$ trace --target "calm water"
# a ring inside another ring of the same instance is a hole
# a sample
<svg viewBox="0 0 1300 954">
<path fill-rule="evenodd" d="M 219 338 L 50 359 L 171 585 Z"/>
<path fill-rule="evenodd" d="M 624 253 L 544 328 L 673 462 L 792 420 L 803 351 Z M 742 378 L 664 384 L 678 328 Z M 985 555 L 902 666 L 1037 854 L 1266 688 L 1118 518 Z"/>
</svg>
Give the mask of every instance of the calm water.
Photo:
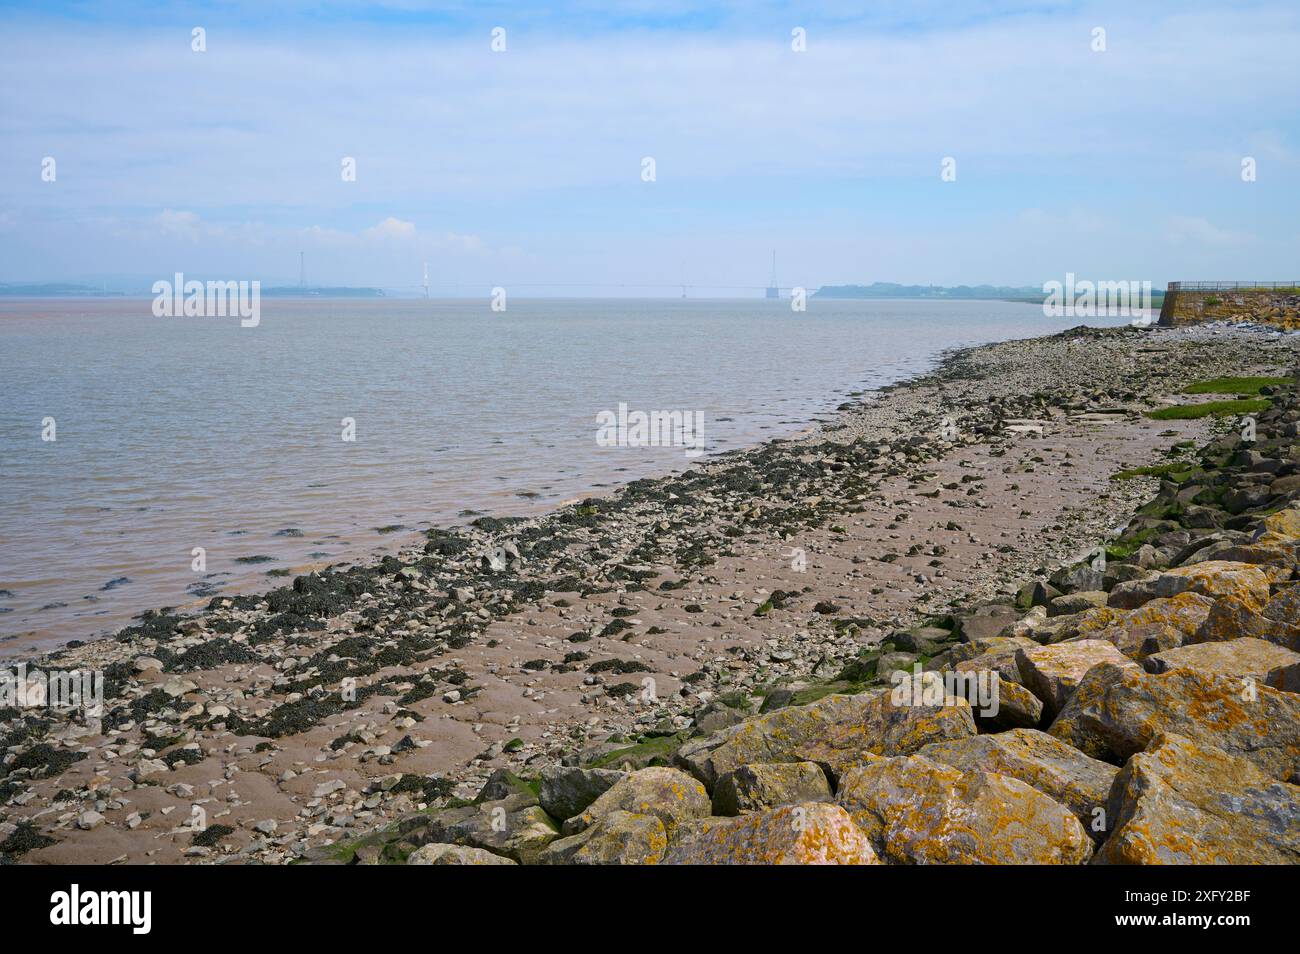
<svg viewBox="0 0 1300 954">
<path fill-rule="evenodd" d="M 793 314 L 786 303 L 755 301 L 512 301 L 504 314 L 479 301 L 263 301 L 260 327 L 243 329 L 236 318 L 153 318 L 148 300 L 0 301 L 0 632 L 2 653 L 115 630 L 147 607 L 198 605 L 217 592 L 250 591 L 280 582 L 267 571 L 291 572 L 395 549 L 428 524 L 465 522 L 467 513 L 526 514 L 644 475 L 690 465 L 680 448 L 598 447 L 595 415 L 624 401 L 632 410 L 702 410 L 708 449 L 715 453 L 795 431 L 854 392 L 929 369 L 943 348 L 1058 331 L 1036 306 L 993 302 L 812 302 L 806 314 Z M 42 420 L 55 418 L 57 441 L 42 441 Z M 206 572 L 191 569 L 194 547 L 206 550 Z M 356 420 L 355 442 L 343 441 L 341 419 Z"/>
</svg>

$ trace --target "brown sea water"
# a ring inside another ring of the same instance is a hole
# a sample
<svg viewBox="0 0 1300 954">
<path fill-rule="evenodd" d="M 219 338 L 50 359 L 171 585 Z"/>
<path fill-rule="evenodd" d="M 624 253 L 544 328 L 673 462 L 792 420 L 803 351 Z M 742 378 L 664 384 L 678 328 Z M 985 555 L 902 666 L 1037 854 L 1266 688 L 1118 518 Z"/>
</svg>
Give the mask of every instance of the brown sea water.
<svg viewBox="0 0 1300 954">
<path fill-rule="evenodd" d="M 214 595 L 268 589 L 307 569 L 368 558 L 414 541 L 419 527 L 467 522 L 474 514 L 529 515 L 639 477 L 691 466 L 681 447 L 599 446 L 595 415 L 625 402 L 631 410 L 702 412 L 708 454 L 799 431 L 854 393 L 926 371 L 945 349 L 1062 330 L 1035 305 L 999 302 L 811 301 L 807 313 L 793 313 L 786 302 L 690 300 L 511 300 L 506 313 L 492 313 L 486 301 L 263 299 L 260 325 L 243 329 L 236 318 L 154 318 L 148 299 L 0 300 L 0 655 L 113 632 L 147 607 L 198 607 Z M 56 420 L 56 441 L 41 440 L 46 417 Z M 355 420 L 355 441 L 343 441 L 343 418 Z M 205 570 L 193 570 L 195 547 L 205 550 Z"/>
</svg>

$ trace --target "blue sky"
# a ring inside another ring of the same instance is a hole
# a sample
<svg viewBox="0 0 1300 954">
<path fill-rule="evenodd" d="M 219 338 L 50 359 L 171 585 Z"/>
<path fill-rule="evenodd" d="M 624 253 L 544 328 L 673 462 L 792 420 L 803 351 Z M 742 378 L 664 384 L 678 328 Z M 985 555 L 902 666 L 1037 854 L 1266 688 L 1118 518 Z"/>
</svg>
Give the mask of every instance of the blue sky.
<svg viewBox="0 0 1300 954">
<path fill-rule="evenodd" d="M 131 4 L 109 3 L 2 4 L 0 18 L 0 280 L 143 281 L 181 271 L 195 277 L 297 281 L 299 251 L 305 252 L 309 282 L 415 287 L 425 260 L 435 287 L 472 295 L 493 284 L 540 290 L 540 283 L 762 285 L 776 248 L 782 285 L 876 281 L 1035 284 L 1072 273 L 1097 279 L 1300 278 L 1300 9 L 1293 3 L 797 3 L 705 4 L 676 0 L 595 3 L 313 3 Z M 492 28 L 506 29 L 506 52 L 490 50 Z M 356 158 L 356 182 L 341 180 L 342 158 Z M 1256 160 L 1257 181 L 1242 182 L 1242 158 Z M 940 180 L 943 158 L 956 159 L 956 181 Z M 206 52 L 191 50 L 192 28 L 206 30 Z M 806 51 L 791 50 L 792 29 L 806 30 Z M 656 181 L 641 180 L 645 156 L 656 160 Z M 41 181 L 44 158 L 55 159 L 56 181 Z M 1105 52 L 1093 51 L 1095 28 L 1105 29 Z"/>
</svg>

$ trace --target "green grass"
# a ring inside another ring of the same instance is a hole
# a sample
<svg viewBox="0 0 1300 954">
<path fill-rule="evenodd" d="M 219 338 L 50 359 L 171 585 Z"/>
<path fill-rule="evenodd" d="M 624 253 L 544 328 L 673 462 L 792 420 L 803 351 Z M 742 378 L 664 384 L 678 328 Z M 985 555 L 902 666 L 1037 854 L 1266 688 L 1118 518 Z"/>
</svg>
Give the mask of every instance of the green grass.
<svg viewBox="0 0 1300 954">
<path fill-rule="evenodd" d="M 590 768 L 612 767 L 617 769 L 625 761 L 637 765 L 667 764 L 668 759 L 684 742 L 684 733 L 675 735 L 650 738 L 628 747 L 609 752 L 587 763 Z"/>
<path fill-rule="evenodd" d="M 1192 420 L 1212 416 L 1241 415 L 1259 413 L 1270 405 L 1269 399 L 1258 398 L 1256 399 L 1240 399 L 1171 406 L 1148 412 L 1146 416 L 1154 420 Z"/>
<path fill-rule="evenodd" d="M 1179 461 L 1158 465 L 1144 466 L 1123 470 L 1111 476 L 1110 480 L 1123 480 L 1141 477 L 1153 477 L 1166 478 L 1177 483 L 1181 483 L 1191 475 L 1194 466 L 1184 461 Z"/>
<path fill-rule="evenodd" d="M 1220 394 L 1259 395 L 1261 388 L 1289 384 L 1291 379 L 1280 377 L 1222 377 L 1196 382 L 1183 389 L 1182 394 Z"/>
</svg>

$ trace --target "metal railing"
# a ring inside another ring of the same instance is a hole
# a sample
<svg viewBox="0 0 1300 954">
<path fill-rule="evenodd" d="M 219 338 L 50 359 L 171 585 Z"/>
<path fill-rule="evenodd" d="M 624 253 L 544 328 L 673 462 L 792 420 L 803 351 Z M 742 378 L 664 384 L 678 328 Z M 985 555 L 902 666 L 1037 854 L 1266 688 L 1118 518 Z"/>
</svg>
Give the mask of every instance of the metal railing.
<svg viewBox="0 0 1300 954">
<path fill-rule="evenodd" d="M 1168 291 L 1172 292 L 1185 291 L 1230 291 L 1253 290 L 1300 290 L 1300 281 L 1280 282 L 1241 282 L 1219 281 L 1217 282 L 1168 282 Z"/>
</svg>

